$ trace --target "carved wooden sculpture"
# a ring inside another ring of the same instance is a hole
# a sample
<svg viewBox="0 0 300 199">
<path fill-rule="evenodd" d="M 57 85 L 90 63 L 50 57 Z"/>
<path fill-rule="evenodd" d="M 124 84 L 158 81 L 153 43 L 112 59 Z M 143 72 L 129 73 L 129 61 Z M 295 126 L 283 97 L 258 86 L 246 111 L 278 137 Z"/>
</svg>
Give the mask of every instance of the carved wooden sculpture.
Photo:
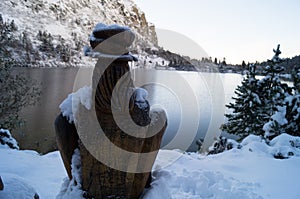
<svg viewBox="0 0 300 199">
<path fill-rule="evenodd" d="M 135 88 L 131 77 L 128 62 L 136 59 L 128 53 L 128 48 L 132 43 L 134 39 L 134 35 L 127 27 L 113 26 L 106 26 L 101 24 L 96 26 L 91 37 L 91 45 L 94 51 L 88 51 L 87 54 L 99 58 L 94 70 L 93 77 L 93 90 L 94 104 L 97 120 L 100 125 L 104 135 L 103 139 L 98 141 L 94 148 L 99 156 L 95 157 L 86 142 L 81 139 L 77 132 L 81 128 L 80 124 L 76 124 L 77 130 L 74 124 L 69 124 L 65 117 L 61 115 L 56 119 L 55 125 L 56 129 L 58 146 L 67 171 L 70 178 L 72 178 L 70 165 L 73 152 L 75 148 L 79 147 L 81 156 L 82 166 L 82 186 L 86 193 L 86 197 L 91 198 L 139 198 L 143 191 L 145 186 L 149 186 L 151 178 L 151 169 L 160 146 L 163 134 L 167 124 L 164 112 L 150 111 L 150 107 L 148 102 L 145 98 L 146 92 L 142 89 Z M 89 116 L 84 116 L 81 121 L 89 123 Z M 127 152 L 126 153 L 118 152 L 115 147 Z M 110 165 L 109 162 L 117 162 L 116 166 Z M 110 144 L 103 143 L 106 138 L 109 140 Z M 89 112 L 83 109 L 76 114 L 83 112 Z M 80 131 L 79 135 L 85 132 Z M 86 131 L 91 131 L 87 127 Z M 101 161 L 104 157 L 106 161 Z"/>
</svg>

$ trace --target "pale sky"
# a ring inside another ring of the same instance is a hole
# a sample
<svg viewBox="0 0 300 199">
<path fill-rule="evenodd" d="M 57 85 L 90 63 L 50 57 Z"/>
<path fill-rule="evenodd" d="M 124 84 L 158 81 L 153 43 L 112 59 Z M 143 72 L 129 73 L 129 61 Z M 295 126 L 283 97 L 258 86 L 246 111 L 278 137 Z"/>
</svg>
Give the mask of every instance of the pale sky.
<svg viewBox="0 0 300 199">
<path fill-rule="evenodd" d="M 156 28 L 161 29 L 165 29 L 179 33 L 194 41 L 211 57 L 221 59 L 225 56 L 227 63 L 241 63 L 244 59 L 246 62 L 265 61 L 272 58 L 273 54 L 272 49 L 276 48 L 277 44 L 281 44 L 282 58 L 287 57 L 292 57 L 296 55 L 300 55 L 300 0 L 134 0 L 137 4 L 145 13 L 147 20 L 155 24 Z M 179 45 L 184 45 L 180 42 Z"/>
</svg>

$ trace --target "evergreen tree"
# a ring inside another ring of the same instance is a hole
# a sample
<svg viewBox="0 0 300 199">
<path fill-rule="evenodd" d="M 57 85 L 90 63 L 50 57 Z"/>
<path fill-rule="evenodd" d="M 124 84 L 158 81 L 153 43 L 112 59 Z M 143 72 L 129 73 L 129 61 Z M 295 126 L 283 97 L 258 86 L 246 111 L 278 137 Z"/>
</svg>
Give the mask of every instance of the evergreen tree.
<svg viewBox="0 0 300 199">
<path fill-rule="evenodd" d="M 271 62 L 275 63 L 279 63 L 283 61 L 282 60 L 279 56 L 281 53 L 280 48 L 280 44 L 278 44 L 276 51 L 274 48 L 273 51 L 275 54 L 272 59 Z"/>
<path fill-rule="evenodd" d="M 59 43 L 55 48 L 55 52 L 57 53 L 57 57 L 62 61 L 65 62 L 69 62 L 72 55 L 71 48 L 68 44 L 66 44 L 64 39 L 61 37 L 59 37 Z"/>
<path fill-rule="evenodd" d="M 223 125 L 222 125 L 221 129 L 229 133 L 238 135 L 241 139 L 245 137 L 250 134 L 262 135 L 263 133 L 262 128 L 263 124 L 261 119 L 262 115 L 260 111 L 262 106 L 262 103 L 259 96 L 257 92 L 258 80 L 255 76 L 256 73 L 254 64 L 249 67 L 249 72 L 243 80 L 242 85 L 238 86 L 235 92 L 236 96 L 232 98 L 236 101 L 225 106 L 234 112 L 225 115 L 229 121 Z"/>
<path fill-rule="evenodd" d="M 300 94 L 300 65 L 297 65 L 297 67 L 296 65 L 292 74 L 292 79 L 293 81 L 295 94 Z"/>
<path fill-rule="evenodd" d="M 296 136 L 300 136 L 300 94 L 296 94 L 286 99 L 286 107 L 285 105 L 286 111 L 285 117 L 286 121 L 286 124 L 283 125 L 284 132 L 291 135 Z"/>
<path fill-rule="evenodd" d="M 236 148 L 240 149 L 242 147 L 236 141 L 228 139 L 222 136 L 218 137 L 220 138 L 216 138 L 212 145 L 212 146 L 209 147 L 208 151 L 208 155 L 216 154 L 221 153 L 227 150 L 232 150 L 230 149 Z"/>
<path fill-rule="evenodd" d="M 1 45 L 0 52 L 0 56 L 3 57 L 7 57 L 8 53 L 10 57 L 14 59 L 13 65 L 23 66 L 27 66 L 38 59 L 39 59 L 38 53 L 34 48 L 31 41 L 29 36 L 28 36 L 27 32 L 23 31 L 22 33 L 17 36 L 18 31 L 17 33 L 18 28 L 14 21 L 8 22 L 10 21 L 4 22 L 2 17 L 0 13 L 0 47 Z M 14 49 L 14 53 L 11 53 L 12 49 Z"/>
<path fill-rule="evenodd" d="M 270 60 L 271 63 L 265 69 L 264 73 L 265 77 L 258 81 L 255 77 L 255 66 L 250 67 L 250 72 L 243 81 L 241 86 L 238 86 L 235 92 L 236 97 L 232 98 L 236 101 L 226 106 L 234 112 L 226 115 L 228 122 L 224 124 L 221 128 L 229 133 L 238 135 L 243 138 L 250 134 L 254 134 L 264 136 L 267 141 L 282 133 L 287 133 L 293 135 L 300 135 L 299 131 L 300 129 L 300 96 L 299 92 L 300 88 L 300 67 L 296 67 L 293 76 L 294 88 L 290 88 L 287 84 L 280 81 L 280 74 L 284 69 L 278 64 L 282 59 Z M 278 47 L 275 52 L 277 57 L 281 52 Z"/>
<path fill-rule="evenodd" d="M 53 38 L 51 34 L 46 32 L 47 31 L 41 32 L 43 31 L 39 31 L 37 37 L 37 39 L 42 43 L 38 46 L 40 51 L 45 53 L 49 56 L 51 57 L 52 56 L 55 54 L 54 50 L 55 50 L 53 42 Z"/>
<path fill-rule="evenodd" d="M 215 57 L 214 62 L 217 66 L 218 64 L 218 59 L 216 58 Z"/>
<path fill-rule="evenodd" d="M 279 71 L 280 73 L 283 69 L 279 67 L 275 67 L 271 65 L 272 66 L 266 66 L 266 70 L 264 72 L 265 77 L 259 81 L 258 86 L 259 91 L 262 98 L 263 98 L 263 102 L 268 113 L 268 115 L 273 115 L 276 110 L 276 106 L 281 104 L 283 101 L 285 97 L 284 95 L 284 91 L 282 89 L 281 82 L 279 76 Z"/>
<path fill-rule="evenodd" d="M 15 61 L 11 57 L 10 53 L 5 53 L 6 57 L 1 57 L 5 54 L 0 55 L 0 94 L 1 92 L 0 99 L 0 128 L 9 129 L 14 129 L 24 123 L 23 119 L 19 117 L 19 113 L 23 107 L 24 107 L 36 104 L 39 101 L 41 92 L 39 87 L 37 86 L 35 81 L 28 79 L 25 75 L 21 74 L 15 75 L 11 74 L 11 70 L 14 65 L 16 65 Z"/>
<path fill-rule="evenodd" d="M 10 29 L 13 31 L 17 31 L 18 29 L 13 19 L 10 23 Z"/>
<path fill-rule="evenodd" d="M 31 63 L 35 62 L 38 58 L 37 56 L 33 57 L 32 55 L 35 53 L 35 49 L 34 49 L 31 41 L 27 33 L 28 32 L 22 32 L 22 34 L 20 36 L 20 49 L 22 50 L 22 54 L 26 63 Z"/>
<path fill-rule="evenodd" d="M 14 45 L 15 42 L 16 44 L 16 40 L 14 34 L 17 28 L 16 27 L 14 23 L 15 22 L 8 23 L 10 22 L 4 22 L 4 21 L 1 14 L 0 15 L 0 44 L 1 48 L 0 49 L 1 53 L 6 53 L 8 52 L 8 48 Z"/>
<path fill-rule="evenodd" d="M 21 74 L 14 75 L 10 72 L 14 66 L 23 66 L 24 63 L 17 61 L 13 58 L 13 53 L 10 47 L 17 46 L 23 48 L 22 40 L 21 42 L 15 36 L 15 32 L 17 29 L 17 27 L 13 21 L 9 22 L 4 22 L 0 13 L 0 80 L 0 128 L 13 129 L 19 126 L 19 125 L 25 121 L 19 117 L 19 112 L 23 107 L 37 103 L 40 97 L 40 88 L 36 86 L 36 82 Z M 23 36 L 24 42 L 28 42 L 27 37 Z"/>
<path fill-rule="evenodd" d="M 246 64 L 244 60 L 242 62 L 242 68 L 246 68 L 247 65 Z"/>
<path fill-rule="evenodd" d="M 19 117 L 19 112 L 23 107 L 36 104 L 40 98 L 40 93 L 41 93 L 40 89 L 33 80 L 29 79 L 24 75 L 20 74 L 16 75 L 11 74 L 11 68 L 15 65 L 14 60 L 11 59 L 9 54 L 5 54 L 8 55 L 4 57 L 0 56 L 0 94 L 1 92 L 0 99 L 0 128 L 10 129 L 14 129 L 25 121 Z"/>
<path fill-rule="evenodd" d="M 227 65 L 226 60 L 226 58 L 224 56 L 222 63 L 222 65 L 226 66 Z"/>
<path fill-rule="evenodd" d="M 300 136 L 300 66 L 296 66 L 292 76 L 294 87 L 293 86 L 294 91 L 294 95 L 286 98 L 285 103 L 286 111 L 285 118 L 287 122 L 283 127 L 286 133 L 296 136 Z"/>
<path fill-rule="evenodd" d="M 283 68 L 276 64 L 272 64 L 268 66 L 267 65 L 265 73 L 267 75 L 261 80 L 259 82 L 259 90 L 262 101 L 263 107 L 262 111 L 265 116 L 264 118 L 265 124 L 262 129 L 265 131 L 264 137 L 269 140 L 278 135 L 285 132 L 283 125 L 289 125 L 285 117 L 287 113 L 287 109 L 288 101 L 292 94 L 292 89 L 285 83 L 281 83 L 279 75 Z"/>
<path fill-rule="evenodd" d="M 284 69 L 278 65 L 283 60 L 279 56 L 281 53 L 280 49 L 280 45 L 278 45 L 277 50 L 273 49 L 275 54 L 273 58 L 268 61 L 272 64 L 266 68 L 267 76 L 261 80 L 261 88 L 268 88 L 266 89 L 261 89 L 261 93 L 263 94 L 265 113 L 270 116 L 269 121 L 265 124 L 263 128 L 265 132 L 264 138 L 271 139 L 276 136 L 282 133 L 287 133 L 291 135 L 300 135 L 300 116 L 300 98 L 299 100 L 300 72 L 299 67 L 295 67 L 295 71 L 292 75 L 294 86 L 295 87 L 291 88 L 286 84 L 280 82 L 279 73 Z M 293 88 L 294 92 L 291 92 Z"/>
</svg>

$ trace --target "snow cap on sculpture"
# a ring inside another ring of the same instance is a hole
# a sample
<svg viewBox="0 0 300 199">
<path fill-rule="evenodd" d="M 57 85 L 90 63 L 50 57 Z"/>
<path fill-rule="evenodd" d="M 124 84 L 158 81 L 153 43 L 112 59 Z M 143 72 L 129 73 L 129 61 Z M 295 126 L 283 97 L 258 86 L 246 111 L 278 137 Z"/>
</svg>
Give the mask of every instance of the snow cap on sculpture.
<svg viewBox="0 0 300 199">
<path fill-rule="evenodd" d="M 111 39 L 110 43 L 111 43 L 115 42 L 115 46 L 117 44 L 122 47 L 127 47 L 131 46 L 135 38 L 134 34 L 129 27 L 125 26 L 121 26 L 116 24 L 112 25 L 107 25 L 100 23 L 98 23 L 95 27 L 90 37 L 90 43 L 93 49 L 97 47 L 97 45 L 108 39 Z"/>
<path fill-rule="evenodd" d="M 107 25 L 100 23 L 96 25 L 89 38 L 92 49 L 85 47 L 85 55 L 98 58 L 115 58 L 120 60 L 129 61 L 137 61 L 137 58 L 129 54 L 129 48 L 132 44 L 135 38 L 135 35 L 128 26 L 121 26 L 116 24 L 112 25 Z"/>
</svg>

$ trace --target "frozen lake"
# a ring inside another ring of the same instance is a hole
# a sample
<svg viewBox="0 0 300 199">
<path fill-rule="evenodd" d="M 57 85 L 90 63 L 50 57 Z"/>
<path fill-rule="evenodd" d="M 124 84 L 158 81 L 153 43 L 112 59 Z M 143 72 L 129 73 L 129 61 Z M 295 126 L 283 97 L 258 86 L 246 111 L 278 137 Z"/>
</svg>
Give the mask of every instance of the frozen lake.
<svg viewBox="0 0 300 199">
<path fill-rule="evenodd" d="M 200 138 L 205 139 L 205 143 L 209 145 L 213 142 L 214 137 L 218 137 L 221 133 L 219 128 L 224 121 L 225 108 L 225 104 L 229 103 L 237 85 L 241 83 L 242 76 L 238 74 L 205 73 L 161 70 L 137 70 L 133 72 L 133 78 L 137 85 L 143 85 L 153 95 L 149 95 L 149 101 L 152 106 L 158 106 L 166 110 L 168 118 L 168 126 L 163 139 L 162 147 L 166 149 L 171 149 L 178 148 L 182 150 L 193 151 L 197 150 L 196 140 Z"/>
<path fill-rule="evenodd" d="M 191 72 L 144 69 L 136 69 L 132 71 L 132 77 L 136 86 L 143 86 L 149 93 L 148 99 L 152 107 L 161 107 L 167 112 L 168 120 L 168 126 L 163 139 L 162 147 L 166 149 L 179 149 L 191 151 L 197 150 L 196 140 L 200 138 L 206 138 L 205 143 L 211 143 L 214 137 L 220 136 L 219 126 L 224 122 L 225 105 L 230 101 L 236 87 L 242 81 L 242 76 L 238 74 L 203 73 Z M 26 120 L 26 124 L 21 128 L 13 131 L 14 135 L 20 143 L 21 148 L 32 149 L 45 153 L 56 149 L 54 126 L 55 117 L 59 114 L 59 104 L 66 98 L 68 94 L 85 85 L 90 83 L 89 77 L 92 75 L 92 69 L 64 68 L 17 68 L 16 70 L 21 72 L 40 83 L 43 91 L 41 100 L 39 105 L 32 107 L 25 107 L 22 111 L 21 115 Z"/>
</svg>

